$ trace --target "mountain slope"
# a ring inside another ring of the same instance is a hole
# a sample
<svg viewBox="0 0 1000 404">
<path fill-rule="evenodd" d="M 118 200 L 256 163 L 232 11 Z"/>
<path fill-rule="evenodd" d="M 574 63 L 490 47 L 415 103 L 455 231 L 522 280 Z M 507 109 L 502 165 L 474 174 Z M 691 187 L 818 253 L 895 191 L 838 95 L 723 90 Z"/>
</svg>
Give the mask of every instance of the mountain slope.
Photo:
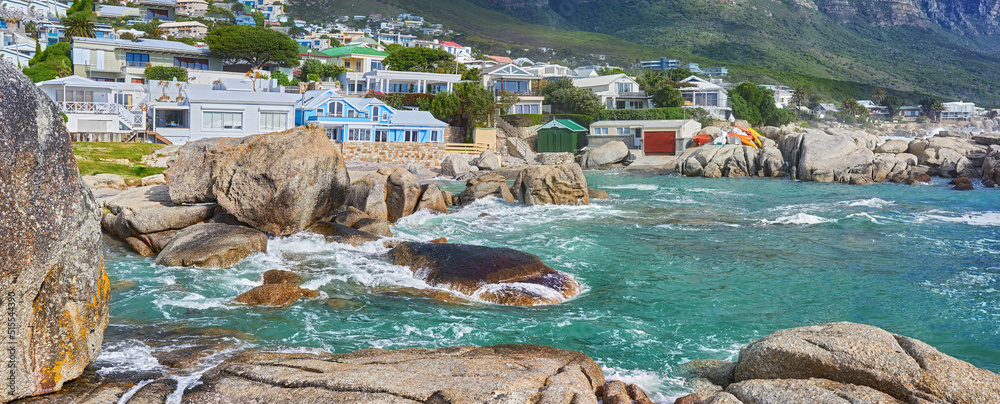
<svg viewBox="0 0 1000 404">
<path fill-rule="evenodd" d="M 921 93 L 988 104 L 1000 104 L 1000 42 L 995 35 L 999 0 L 954 0 L 951 6 L 940 5 L 941 0 L 887 0 L 418 0 L 377 0 L 363 3 L 411 12 L 465 34 L 462 41 L 492 53 L 511 48 L 513 57 L 526 56 L 536 60 L 566 60 L 572 63 L 600 63 L 596 55 L 606 55 L 608 63 L 630 66 L 641 60 L 666 56 L 709 65 L 725 64 L 737 79 L 780 80 L 785 84 L 808 83 L 824 86 L 816 90 L 833 98 L 848 96 L 866 99 L 874 86 L 886 86 L 916 101 Z M 289 10 L 304 12 L 350 14 L 350 0 L 294 0 Z"/>
</svg>

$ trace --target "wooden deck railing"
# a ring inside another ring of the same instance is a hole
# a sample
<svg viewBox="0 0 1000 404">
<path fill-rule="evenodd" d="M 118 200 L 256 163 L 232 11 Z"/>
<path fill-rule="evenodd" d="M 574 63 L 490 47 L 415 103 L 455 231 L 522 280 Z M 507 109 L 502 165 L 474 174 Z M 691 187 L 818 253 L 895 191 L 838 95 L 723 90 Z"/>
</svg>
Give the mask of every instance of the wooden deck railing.
<svg viewBox="0 0 1000 404">
<path fill-rule="evenodd" d="M 483 151 L 488 149 L 488 145 L 480 143 L 445 143 L 445 150 L 448 152 L 454 152 L 472 154 L 481 154 Z"/>
</svg>

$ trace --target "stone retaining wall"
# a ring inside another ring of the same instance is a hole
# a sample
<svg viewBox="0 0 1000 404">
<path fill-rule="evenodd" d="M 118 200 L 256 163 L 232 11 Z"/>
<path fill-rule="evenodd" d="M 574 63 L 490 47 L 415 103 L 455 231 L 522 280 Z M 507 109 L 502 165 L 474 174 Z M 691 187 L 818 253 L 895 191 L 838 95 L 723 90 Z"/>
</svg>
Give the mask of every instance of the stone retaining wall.
<svg viewBox="0 0 1000 404">
<path fill-rule="evenodd" d="M 343 155 L 346 160 L 389 164 L 397 165 L 422 164 L 435 167 L 440 165 L 446 154 L 444 143 L 384 142 L 344 142 L 338 144 Z"/>
</svg>

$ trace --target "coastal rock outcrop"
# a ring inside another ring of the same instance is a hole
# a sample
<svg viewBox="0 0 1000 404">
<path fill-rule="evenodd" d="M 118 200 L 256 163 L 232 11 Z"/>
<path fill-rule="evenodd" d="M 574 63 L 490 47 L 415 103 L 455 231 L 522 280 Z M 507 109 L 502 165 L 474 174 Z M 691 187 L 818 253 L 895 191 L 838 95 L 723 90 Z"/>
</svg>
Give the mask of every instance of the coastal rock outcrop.
<svg viewBox="0 0 1000 404">
<path fill-rule="evenodd" d="M 159 185 L 148 187 L 137 187 L 108 198 L 103 203 L 108 212 L 102 217 L 101 224 L 104 230 L 126 243 L 136 252 L 147 256 L 159 253 L 165 245 L 175 235 L 176 231 L 212 218 L 215 213 L 216 204 L 177 205 L 172 202 L 169 195 L 168 186 Z"/>
<path fill-rule="evenodd" d="M 611 164 L 619 162 L 623 160 L 628 156 L 629 152 L 627 145 L 621 141 L 613 141 L 592 149 L 589 149 L 580 156 L 580 165 L 586 169 L 591 169 L 605 167 Z"/>
<path fill-rule="evenodd" d="M 202 268 L 227 268 L 253 253 L 258 252 L 265 252 L 267 248 L 267 235 L 260 231 L 246 226 L 217 223 L 200 223 L 180 230 L 158 255 L 155 263 L 159 265 L 172 266 L 192 266 Z"/>
<path fill-rule="evenodd" d="M 434 213 L 448 213 L 447 203 L 444 198 L 444 193 L 442 192 L 437 184 L 426 184 L 421 187 L 421 197 L 415 209 L 416 211 L 425 210 Z"/>
<path fill-rule="evenodd" d="M 467 158 L 461 155 L 456 154 L 448 154 L 443 160 L 441 164 L 441 175 L 454 178 L 470 173 L 470 166 Z"/>
<path fill-rule="evenodd" d="M 354 207 L 350 206 L 345 209 L 343 209 L 328 217 L 329 221 L 377 235 L 385 237 L 392 237 L 390 226 L 388 222 L 382 219 L 374 218 L 368 214 Z"/>
<path fill-rule="evenodd" d="M 459 203 L 465 205 L 487 196 L 495 196 L 508 202 L 513 202 L 515 199 L 508 186 L 506 178 L 500 174 L 491 172 L 484 175 L 469 179 L 466 183 L 466 188 L 462 193 L 458 195 Z"/>
<path fill-rule="evenodd" d="M 708 403 L 715 399 L 728 400 L 732 397 L 746 403 L 771 402 L 822 402 L 821 397 L 840 397 L 851 402 L 894 403 L 925 402 L 974 403 L 990 402 L 1000 395 L 1000 376 L 949 356 L 918 340 L 891 333 L 873 326 L 844 322 L 840 322 L 778 331 L 743 348 L 736 363 L 718 362 L 696 367 L 691 374 L 695 379 L 698 391 L 684 398 L 689 403 Z"/>
<path fill-rule="evenodd" d="M 497 170 L 501 167 L 500 160 L 494 152 L 490 150 L 484 150 L 480 155 L 478 161 L 476 165 L 480 170 Z"/>
<path fill-rule="evenodd" d="M 432 191 L 433 195 L 425 195 L 425 191 L 430 188 L 421 186 L 417 177 L 405 169 L 392 167 L 384 167 L 352 183 L 345 205 L 350 208 L 355 208 L 371 218 L 392 223 L 415 212 L 422 199 L 440 197 L 440 190 L 435 186 L 436 191 Z M 441 206 L 430 206 L 436 209 Z"/>
<path fill-rule="evenodd" d="M 307 231 L 322 235 L 326 238 L 327 241 L 343 243 L 355 246 L 359 246 L 370 241 L 380 240 L 381 236 L 334 222 L 327 222 L 321 221 L 313 224 Z"/>
<path fill-rule="evenodd" d="M 589 194 L 586 179 L 580 166 L 574 163 L 556 165 L 531 165 L 521 171 L 513 185 L 512 190 L 518 201 L 529 206 L 543 204 L 572 205 L 589 205 Z"/>
<path fill-rule="evenodd" d="M 392 249 L 388 254 L 392 264 L 410 267 L 416 276 L 435 286 L 443 287 L 493 303 L 512 305 L 530 305 L 558 303 L 579 293 L 579 285 L 571 277 L 544 264 L 538 256 L 510 249 L 447 243 L 426 243 L 404 242 Z"/>
<path fill-rule="evenodd" d="M 184 403 L 285 402 L 452 403 L 523 402 L 597 404 L 596 390 L 606 382 L 599 366 L 586 355 L 580 352 L 535 345 L 499 345 L 484 347 L 454 347 L 435 349 L 412 348 L 390 351 L 370 349 L 345 354 L 281 353 L 250 351 L 235 355 L 204 374 L 202 384 L 189 391 L 183 399 Z"/>
<path fill-rule="evenodd" d="M 789 134 L 782 138 L 781 149 L 786 160 L 790 162 L 789 167 L 791 178 L 819 182 L 830 182 L 834 181 L 855 184 L 868 184 L 874 182 L 872 175 L 872 165 L 875 157 L 872 150 L 877 142 L 877 137 L 852 131 L 830 129 L 826 131 L 809 129 L 799 133 Z"/>
<path fill-rule="evenodd" d="M 99 207 L 81 178 L 73 155 L 70 137 L 53 102 L 13 65 L 5 60 L 0 62 L 0 150 L 0 259 L 3 265 L 0 281 L 0 304 L 4 312 L 0 326 L 3 330 L 3 386 L 0 390 L 0 402 L 57 391 L 67 382 L 80 376 L 98 354 L 108 322 L 109 280 L 104 265 L 101 240 Z"/>
<path fill-rule="evenodd" d="M 164 175 L 170 188 L 171 200 L 176 204 L 215 201 L 226 211 L 254 228 L 276 236 L 288 235 L 303 230 L 319 218 L 332 212 L 342 205 L 347 196 L 349 183 L 346 167 L 338 149 L 330 142 L 321 129 L 313 127 L 298 127 L 286 131 L 235 139 L 207 139 L 189 143 L 182 147 Z"/>
</svg>

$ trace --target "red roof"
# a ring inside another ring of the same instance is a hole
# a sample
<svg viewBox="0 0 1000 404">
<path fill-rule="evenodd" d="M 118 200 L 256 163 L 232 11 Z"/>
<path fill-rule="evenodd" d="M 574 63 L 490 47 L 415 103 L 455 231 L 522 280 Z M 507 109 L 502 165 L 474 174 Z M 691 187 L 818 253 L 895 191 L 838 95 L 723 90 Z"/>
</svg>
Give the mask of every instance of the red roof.
<svg viewBox="0 0 1000 404">
<path fill-rule="evenodd" d="M 440 42 L 440 45 L 444 46 L 453 47 L 457 47 L 459 48 L 464 47 L 454 42 L 447 41 L 443 42 Z"/>
<path fill-rule="evenodd" d="M 492 59 L 497 62 L 502 63 L 507 63 L 514 64 L 513 60 L 509 57 L 499 56 L 487 56 L 491 59 Z"/>
</svg>

